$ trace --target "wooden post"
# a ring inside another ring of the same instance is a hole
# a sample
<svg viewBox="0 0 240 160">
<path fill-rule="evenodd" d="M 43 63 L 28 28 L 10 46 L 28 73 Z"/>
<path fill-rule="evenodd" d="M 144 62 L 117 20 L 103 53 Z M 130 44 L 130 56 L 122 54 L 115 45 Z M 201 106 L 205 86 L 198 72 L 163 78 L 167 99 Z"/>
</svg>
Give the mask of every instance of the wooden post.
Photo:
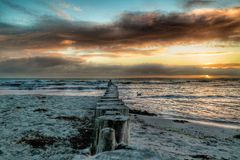
<svg viewBox="0 0 240 160">
<path fill-rule="evenodd" d="M 99 98 L 102 99 L 118 99 L 118 97 L 114 96 L 116 97 L 112 96 L 113 97 L 109 96 L 103 96 Z"/>
<path fill-rule="evenodd" d="M 115 136 L 115 130 L 111 128 L 103 128 L 100 132 L 99 137 L 99 141 L 97 147 L 97 153 L 103 152 L 106 151 L 110 151 L 114 150 L 116 145 Z"/>
<path fill-rule="evenodd" d="M 91 148 L 93 154 L 108 151 L 114 150 L 116 146 L 120 144 L 124 145 L 128 145 L 129 137 L 129 107 L 125 106 L 123 101 L 117 97 L 119 97 L 118 91 L 118 87 L 112 83 L 109 83 L 108 88 L 105 93 L 103 97 L 101 97 L 97 104 L 97 106 L 95 110 L 95 126 L 94 137 L 93 142 Z"/>
<path fill-rule="evenodd" d="M 100 99 L 99 102 L 122 102 L 122 100 L 118 99 Z"/>
<path fill-rule="evenodd" d="M 124 102 L 120 101 L 115 102 L 113 101 L 109 102 L 99 102 L 98 101 L 97 106 L 110 105 L 124 105 Z"/>
<path fill-rule="evenodd" d="M 107 105 L 105 106 L 99 106 L 96 108 L 95 117 L 99 117 L 104 115 L 107 111 L 117 111 L 121 113 L 122 115 L 126 115 L 126 117 L 129 113 L 129 108 L 127 106 L 123 105 L 113 105 L 115 106 L 111 105 Z"/>
<path fill-rule="evenodd" d="M 121 112 L 117 111 L 106 111 L 104 115 L 121 115 Z"/>
<path fill-rule="evenodd" d="M 124 144 L 128 144 L 129 136 L 129 118 L 128 116 L 120 115 L 105 115 L 107 116 L 102 116 L 97 118 L 97 122 L 96 125 L 98 132 L 103 128 L 111 128 L 115 130 L 115 135 L 117 144 L 121 144 L 120 143 Z"/>
</svg>

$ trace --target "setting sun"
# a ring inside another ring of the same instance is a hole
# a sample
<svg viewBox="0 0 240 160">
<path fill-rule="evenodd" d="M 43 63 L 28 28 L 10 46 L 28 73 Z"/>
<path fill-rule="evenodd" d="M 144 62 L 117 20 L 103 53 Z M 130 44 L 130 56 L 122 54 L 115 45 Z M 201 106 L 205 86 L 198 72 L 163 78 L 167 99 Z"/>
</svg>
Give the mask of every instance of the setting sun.
<svg viewBox="0 0 240 160">
<path fill-rule="evenodd" d="M 209 75 L 205 75 L 205 78 L 210 78 L 210 76 Z"/>
</svg>

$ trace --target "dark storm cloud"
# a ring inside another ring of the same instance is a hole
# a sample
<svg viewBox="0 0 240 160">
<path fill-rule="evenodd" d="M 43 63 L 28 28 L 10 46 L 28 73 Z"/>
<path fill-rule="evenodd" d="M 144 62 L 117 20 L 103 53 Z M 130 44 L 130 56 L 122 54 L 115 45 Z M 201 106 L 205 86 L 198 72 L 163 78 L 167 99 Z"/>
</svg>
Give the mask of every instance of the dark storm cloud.
<svg viewBox="0 0 240 160">
<path fill-rule="evenodd" d="M 229 63 L 228 68 L 203 68 L 200 66 L 171 66 L 155 64 L 143 64 L 130 66 L 110 65 L 105 65 L 89 64 L 82 61 L 76 61 L 59 58 L 49 57 L 36 57 L 34 58 L 27 58 L 7 60 L 0 62 L 0 76 L 20 76 L 24 75 L 29 76 L 60 77 L 65 77 L 63 76 L 72 77 L 120 77 L 118 76 L 125 77 L 149 76 L 184 75 L 206 75 L 204 74 L 215 75 L 240 76 L 240 68 L 233 68 L 232 69 Z M 240 66 L 240 64 L 233 64 L 236 67 L 236 65 Z M 204 66 L 207 67 L 212 67 L 210 66 Z"/>
<path fill-rule="evenodd" d="M 67 47 L 60 42 L 66 40 L 70 40 L 75 43 L 70 44 L 75 47 L 86 48 L 96 48 L 100 50 L 112 51 L 112 47 L 117 50 L 126 49 L 126 46 L 140 46 L 144 44 L 159 45 L 178 43 L 183 43 L 195 41 L 221 40 L 226 41 L 234 41 L 239 42 L 240 38 L 239 29 L 240 31 L 240 7 L 233 8 L 181 13 L 174 13 L 166 14 L 158 12 L 137 12 L 125 13 L 120 16 L 118 20 L 110 24 L 99 24 L 87 22 L 82 22 L 68 21 L 61 19 L 57 19 L 53 17 L 42 17 L 36 25 L 29 27 L 20 27 L 14 26 L 6 27 L 8 24 L 0 23 L 0 36 L 5 37 L 5 39 L 0 40 L 1 51 L 6 50 L 37 48 L 54 48 Z"/>
<path fill-rule="evenodd" d="M 183 6 L 186 8 L 189 8 L 201 6 L 207 6 L 212 4 L 216 2 L 217 1 L 211 0 L 184 0 Z"/>
<path fill-rule="evenodd" d="M 62 59 L 64 58 L 48 57 L 36 57 L 32 58 L 29 58 L 13 59 L 2 61 L 0 63 L 0 73 L 32 73 L 44 71 L 46 72 L 46 71 L 49 67 L 50 69 L 61 66 L 66 66 L 71 64 L 72 62 L 68 60 Z"/>
</svg>

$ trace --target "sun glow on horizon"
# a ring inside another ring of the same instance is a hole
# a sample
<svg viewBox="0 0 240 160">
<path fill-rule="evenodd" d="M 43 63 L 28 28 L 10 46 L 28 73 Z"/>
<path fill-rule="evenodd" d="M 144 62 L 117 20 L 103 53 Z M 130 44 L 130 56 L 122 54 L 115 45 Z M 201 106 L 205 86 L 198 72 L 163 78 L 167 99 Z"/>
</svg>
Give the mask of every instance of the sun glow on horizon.
<svg viewBox="0 0 240 160">
<path fill-rule="evenodd" d="M 173 0 L 174 3 L 165 1 L 153 6 L 157 8 L 149 7 L 155 4 L 156 0 L 148 0 L 150 5 L 137 1 L 131 1 L 131 6 L 129 1 L 113 1 L 101 2 L 94 0 L 90 3 L 86 2 L 70 0 L 63 0 L 58 3 L 53 2 L 45 3 L 39 2 L 42 0 L 31 1 L 22 3 L 21 0 L 16 0 L 9 2 L 6 0 L 0 0 L 0 10 L 1 14 L 0 23 L 0 76 L 23 76 L 27 75 L 32 76 L 38 75 L 43 76 L 52 76 L 52 72 L 64 77 L 67 74 L 74 77 L 101 76 L 115 76 L 124 77 L 128 76 L 153 77 L 167 77 L 213 79 L 220 77 L 240 77 L 240 25 L 240 5 L 239 0 L 233 0 L 226 3 L 226 6 L 219 7 L 223 2 L 196 2 L 192 0 L 187 0 L 180 2 L 177 0 Z M 92 8 L 97 11 L 93 13 Z M 50 7 L 54 5 L 54 9 Z"/>
</svg>

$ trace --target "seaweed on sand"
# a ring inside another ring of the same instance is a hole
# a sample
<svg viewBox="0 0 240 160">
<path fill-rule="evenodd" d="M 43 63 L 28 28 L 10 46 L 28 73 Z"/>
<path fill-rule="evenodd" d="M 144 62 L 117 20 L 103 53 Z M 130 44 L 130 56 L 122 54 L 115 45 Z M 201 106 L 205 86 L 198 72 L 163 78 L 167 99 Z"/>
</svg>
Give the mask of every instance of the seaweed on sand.
<svg viewBox="0 0 240 160">
<path fill-rule="evenodd" d="M 191 155 L 192 159 L 193 158 L 204 160 L 213 160 L 214 158 L 208 155 L 202 154 L 198 154 L 200 155 Z"/>
<path fill-rule="evenodd" d="M 236 135 L 234 135 L 233 138 L 240 139 L 240 134 Z"/>
<path fill-rule="evenodd" d="M 37 108 L 39 109 L 36 109 L 32 112 L 47 112 L 49 110 L 42 108 Z"/>
<path fill-rule="evenodd" d="M 130 108 L 129 113 L 134 114 L 143 115 L 154 116 L 158 116 L 156 114 L 152 113 L 150 113 L 144 110 L 144 111 L 132 109 L 131 110 Z"/>
<path fill-rule="evenodd" d="M 58 116 L 54 118 L 56 119 L 68 121 L 82 121 L 83 119 L 79 117 L 75 116 Z"/>
<path fill-rule="evenodd" d="M 68 116 L 58 116 L 53 119 L 63 120 L 73 122 L 75 122 L 71 124 L 75 127 L 83 126 L 81 127 L 85 128 L 91 128 L 92 123 L 90 119 L 86 117 L 69 116 Z"/>
<path fill-rule="evenodd" d="M 32 133 L 27 135 L 26 136 L 21 138 L 17 143 L 25 143 L 30 145 L 34 148 L 38 148 L 45 149 L 46 146 L 48 145 L 52 145 L 58 141 L 59 140 L 60 140 L 59 138 L 48 136 L 42 135 L 44 134 L 36 133 Z"/>
<path fill-rule="evenodd" d="M 173 122 L 180 123 L 188 123 L 188 121 L 186 120 L 173 120 Z"/>
<path fill-rule="evenodd" d="M 83 149 L 89 147 L 92 141 L 92 137 L 93 131 L 92 124 L 89 118 L 85 117 L 69 116 L 57 116 L 59 117 L 55 117 L 55 119 L 63 120 L 73 122 L 72 124 L 74 128 L 75 128 L 78 130 L 78 134 L 72 136 L 67 139 L 70 143 L 70 144 L 73 149 Z"/>
<path fill-rule="evenodd" d="M 70 142 L 72 148 L 75 149 L 83 149 L 89 147 L 90 147 L 91 142 L 92 140 L 91 138 L 93 133 L 93 129 L 91 128 L 79 128 L 78 130 L 78 134 L 69 138 L 69 142 Z"/>
</svg>

